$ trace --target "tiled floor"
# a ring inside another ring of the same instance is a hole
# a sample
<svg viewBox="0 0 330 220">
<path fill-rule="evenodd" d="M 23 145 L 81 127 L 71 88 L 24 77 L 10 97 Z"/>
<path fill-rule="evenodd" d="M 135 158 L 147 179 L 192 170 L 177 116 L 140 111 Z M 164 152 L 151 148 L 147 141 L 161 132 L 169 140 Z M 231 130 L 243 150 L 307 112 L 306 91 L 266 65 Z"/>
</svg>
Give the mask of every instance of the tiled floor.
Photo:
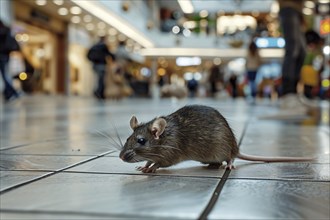
<svg viewBox="0 0 330 220">
<path fill-rule="evenodd" d="M 0 219 L 163 219 L 325 219 L 329 219 L 330 215 L 329 113 L 327 109 L 315 112 L 310 117 L 300 116 L 283 120 L 263 120 L 259 116 L 276 114 L 278 109 L 266 101 L 250 107 L 242 100 L 189 99 L 180 101 L 169 99 L 162 100 L 130 99 L 119 101 L 107 101 L 102 103 L 93 99 L 44 96 L 23 97 L 23 98 L 7 105 L 1 105 L 1 123 L 0 198 L 1 210 Z M 135 170 L 136 164 L 123 163 L 118 157 L 118 151 L 114 146 L 112 138 L 117 139 L 116 130 L 123 141 L 130 134 L 129 121 L 132 114 L 136 115 L 140 121 L 147 121 L 157 116 L 167 114 L 184 105 L 193 103 L 203 104 L 215 107 L 227 118 L 239 141 L 241 151 L 251 154 L 273 156 L 317 156 L 316 162 L 284 163 L 261 163 L 236 160 L 236 170 L 208 170 L 199 162 L 189 161 L 164 169 L 160 169 L 154 174 L 144 174 Z"/>
</svg>

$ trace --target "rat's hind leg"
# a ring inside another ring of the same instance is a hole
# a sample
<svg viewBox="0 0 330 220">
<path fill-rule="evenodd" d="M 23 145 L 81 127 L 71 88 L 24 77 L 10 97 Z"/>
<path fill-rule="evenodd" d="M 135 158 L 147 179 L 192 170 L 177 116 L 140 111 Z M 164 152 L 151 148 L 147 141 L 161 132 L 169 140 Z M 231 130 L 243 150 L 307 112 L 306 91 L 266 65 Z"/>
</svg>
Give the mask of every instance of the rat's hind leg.
<svg viewBox="0 0 330 220">
<path fill-rule="evenodd" d="M 226 163 L 227 161 L 227 165 L 223 168 L 225 169 L 229 169 L 230 170 L 235 169 L 235 166 L 233 164 L 233 160 L 227 160 Z"/>
<path fill-rule="evenodd" d="M 219 169 L 219 167 L 223 164 L 221 163 L 208 163 L 210 164 L 206 167 L 209 169 Z"/>
</svg>

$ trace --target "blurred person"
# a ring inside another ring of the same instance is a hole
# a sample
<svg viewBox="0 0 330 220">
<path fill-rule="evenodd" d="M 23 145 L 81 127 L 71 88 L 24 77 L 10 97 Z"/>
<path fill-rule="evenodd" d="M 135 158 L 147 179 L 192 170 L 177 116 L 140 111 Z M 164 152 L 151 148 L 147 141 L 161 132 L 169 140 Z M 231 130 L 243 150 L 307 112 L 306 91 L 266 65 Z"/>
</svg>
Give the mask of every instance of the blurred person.
<svg viewBox="0 0 330 220">
<path fill-rule="evenodd" d="M 105 99 L 105 93 L 104 95 L 105 85 L 105 77 L 107 70 L 107 63 L 108 57 L 115 61 L 115 55 L 109 51 L 109 50 L 106 44 L 106 39 L 103 35 L 97 43 L 90 48 L 87 54 L 87 58 L 93 63 L 93 68 L 98 78 L 96 88 L 94 92 L 95 97 L 99 99 Z"/>
<path fill-rule="evenodd" d="M 330 78 L 330 58 L 328 57 L 326 61 L 323 69 L 320 75 L 320 88 L 319 95 L 322 100 L 325 99 L 330 99 L 330 84 L 329 86 Z"/>
<path fill-rule="evenodd" d="M 304 94 L 308 99 L 312 99 L 314 97 L 313 90 L 314 90 L 319 86 L 320 76 L 321 71 L 322 73 L 323 63 L 323 58 L 321 48 L 321 44 L 322 40 L 319 34 L 313 30 L 308 30 L 305 34 L 307 46 L 307 54 L 304 61 L 304 64 L 301 71 L 301 83 L 303 84 L 304 88 Z"/>
<path fill-rule="evenodd" d="M 131 60 L 130 54 L 127 50 L 125 41 L 120 41 L 117 49 L 115 54 L 116 58 L 116 62 L 118 67 L 117 68 L 117 73 L 123 75 L 127 74 L 127 66 L 128 64 Z"/>
<path fill-rule="evenodd" d="M 199 85 L 197 80 L 194 77 L 187 82 L 187 87 L 189 91 L 189 97 L 191 97 L 192 98 L 196 96 L 198 88 Z"/>
<path fill-rule="evenodd" d="M 230 75 L 229 82 L 231 86 L 232 98 L 235 99 L 237 97 L 238 93 L 237 78 L 238 78 L 236 74 L 237 73 L 233 73 Z"/>
<path fill-rule="evenodd" d="M 255 103 L 255 99 L 257 94 L 257 90 L 256 79 L 258 70 L 261 64 L 261 59 L 259 53 L 258 48 L 254 40 L 252 40 L 249 45 L 248 47 L 248 51 L 246 61 L 246 67 L 248 83 L 250 88 L 250 92 L 252 99 L 252 103 Z"/>
<path fill-rule="evenodd" d="M 211 96 L 214 97 L 215 97 L 217 92 L 218 92 L 218 85 L 220 82 L 222 87 L 223 86 L 224 80 L 224 74 L 222 70 L 219 65 L 213 65 L 210 70 L 209 82 L 211 87 L 210 89 L 211 91 Z"/>
<path fill-rule="evenodd" d="M 19 97 L 18 93 L 13 86 L 12 82 L 12 78 L 9 73 L 8 69 L 8 65 L 10 58 L 10 53 L 13 51 L 19 51 L 20 47 L 18 43 L 15 39 L 11 34 L 11 29 L 7 26 L 0 20 L 0 43 L 1 41 L 0 48 L 0 70 L 1 74 L 4 84 L 4 89 L 3 94 L 6 102 L 9 101 L 13 100 Z"/>
<path fill-rule="evenodd" d="M 300 110 L 306 112 L 306 108 L 299 99 L 297 92 L 297 86 L 300 79 L 300 75 L 301 69 L 303 65 L 306 53 L 305 43 L 305 39 L 303 31 L 303 26 L 304 22 L 303 18 L 302 9 L 305 1 L 299 0 L 278 0 L 278 2 L 280 7 L 279 16 L 285 42 L 285 54 L 282 66 L 282 73 L 281 104 L 282 109 L 295 109 L 295 111 Z"/>
<path fill-rule="evenodd" d="M 133 94 L 133 90 L 130 83 L 132 82 L 133 78 L 133 77 L 128 71 L 127 65 L 130 60 L 130 55 L 128 51 L 126 49 L 126 45 L 125 41 L 120 41 L 118 45 L 117 49 L 114 55 L 115 55 L 115 65 L 113 72 L 112 69 L 113 69 L 110 65 L 109 71 L 107 73 L 106 80 L 105 97 L 107 98 L 116 99 L 118 100 L 131 95 Z"/>
</svg>

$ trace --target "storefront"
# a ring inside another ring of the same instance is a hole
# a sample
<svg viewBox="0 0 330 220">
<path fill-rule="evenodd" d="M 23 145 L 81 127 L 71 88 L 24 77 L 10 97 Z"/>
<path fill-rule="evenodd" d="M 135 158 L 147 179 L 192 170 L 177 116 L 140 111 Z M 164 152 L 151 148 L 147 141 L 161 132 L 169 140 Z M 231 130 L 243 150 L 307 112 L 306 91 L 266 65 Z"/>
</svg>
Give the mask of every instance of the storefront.
<svg viewBox="0 0 330 220">
<path fill-rule="evenodd" d="M 64 94 L 66 91 L 66 73 L 67 63 L 66 59 L 67 49 L 67 23 L 35 7 L 31 1 L 12 1 L 13 14 L 14 20 L 12 23 L 12 31 L 15 36 L 16 40 L 20 43 L 21 47 L 22 57 L 31 65 L 34 70 L 33 73 L 29 73 L 27 78 L 22 80 L 23 89 L 27 92 L 37 92 L 49 94 Z"/>
</svg>

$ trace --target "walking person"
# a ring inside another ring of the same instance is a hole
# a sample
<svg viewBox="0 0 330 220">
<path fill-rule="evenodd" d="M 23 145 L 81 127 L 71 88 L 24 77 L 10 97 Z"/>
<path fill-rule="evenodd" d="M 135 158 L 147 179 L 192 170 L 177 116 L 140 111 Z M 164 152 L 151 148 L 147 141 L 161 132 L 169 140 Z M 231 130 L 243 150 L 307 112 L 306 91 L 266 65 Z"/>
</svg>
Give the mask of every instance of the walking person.
<svg viewBox="0 0 330 220">
<path fill-rule="evenodd" d="M 11 32 L 9 27 L 7 27 L 0 19 L 0 43 L 1 41 L 0 48 L 0 70 L 1 74 L 4 84 L 4 88 L 3 95 L 5 99 L 6 102 L 13 100 L 19 97 L 18 93 L 13 86 L 12 82 L 12 78 L 9 73 L 8 69 L 8 65 L 10 58 L 10 53 L 13 51 L 19 51 L 20 49 L 19 45 L 13 36 L 11 36 Z"/>
<path fill-rule="evenodd" d="M 259 53 L 258 48 L 253 39 L 250 43 L 248 48 L 248 52 L 246 60 L 246 65 L 247 77 L 250 89 L 250 93 L 252 98 L 252 102 L 254 105 L 257 92 L 257 90 L 256 79 L 258 70 L 261 64 L 261 59 Z"/>
<path fill-rule="evenodd" d="M 297 86 L 300 78 L 301 69 L 303 65 L 306 53 L 306 46 L 304 33 L 303 28 L 304 21 L 302 11 L 304 1 L 296 0 L 278 0 L 280 6 L 280 10 L 279 14 L 280 22 L 283 31 L 283 35 L 285 42 L 285 55 L 282 66 L 282 70 L 281 107 L 284 109 L 294 109 L 295 111 L 299 110 L 306 111 L 306 107 L 302 103 L 299 98 L 297 90 Z"/>
<path fill-rule="evenodd" d="M 238 91 L 237 78 L 238 78 L 235 72 L 232 72 L 229 79 L 229 82 L 231 86 L 232 98 L 235 99 L 236 99 L 238 95 Z"/>
<path fill-rule="evenodd" d="M 99 99 L 105 99 L 104 91 L 105 89 L 105 78 L 107 67 L 107 59 L 109 56 L 113 60 L 115 60 L 115 56 L 109 50 L 106 44 L 106 39 L 103 35 L 103 37 L 100 37 L 99 41 L 94 45 L 90 48 L 87 54 L 87 58 L 93 63 L 93 68 L 98 77 L 97 82 L 96 88 L 94 92 L 95 97 Z"/>
</svg>

